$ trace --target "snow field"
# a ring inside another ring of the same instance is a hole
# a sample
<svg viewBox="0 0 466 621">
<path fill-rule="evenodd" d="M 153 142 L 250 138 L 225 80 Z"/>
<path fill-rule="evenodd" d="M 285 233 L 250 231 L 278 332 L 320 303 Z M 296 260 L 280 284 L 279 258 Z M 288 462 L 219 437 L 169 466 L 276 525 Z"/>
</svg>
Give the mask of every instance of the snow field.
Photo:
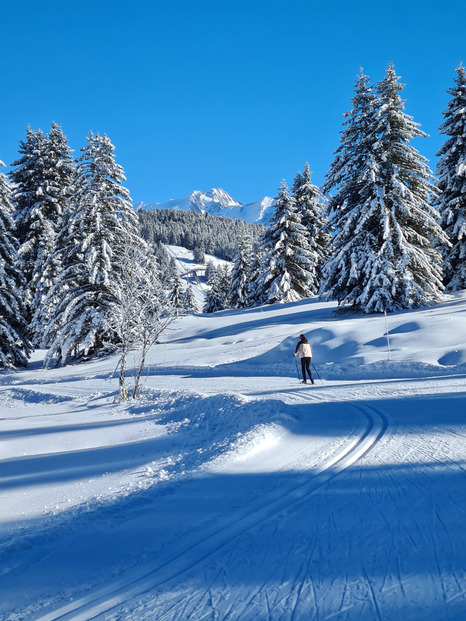
<svg viewBox="0 0 466 621">
<path fill-rule="evenodd" d="M 466 608 L 465 461 L 465 405 L 466 297 L 463 293 L 433 308 L 388 316 L 392 359 L 388 360 L 384 318 L 335 315 L 334 305 L 312 301 L 180 319 L 164 342 L 153 349 L 141 401 L 117 404 L 116 356 L 52 371 L 41 370 L 39 351 L 27 370 L 0 375 L 0 413 L 2 432 L 0 447 L 0 620 L 65 619 L 326 619 L 461 619 Z M 306 333 L 314 348 L 314 362 L 323 380 L 310 387 L 299 384 L 292 353 L 300 332 Z"/>
</svg>

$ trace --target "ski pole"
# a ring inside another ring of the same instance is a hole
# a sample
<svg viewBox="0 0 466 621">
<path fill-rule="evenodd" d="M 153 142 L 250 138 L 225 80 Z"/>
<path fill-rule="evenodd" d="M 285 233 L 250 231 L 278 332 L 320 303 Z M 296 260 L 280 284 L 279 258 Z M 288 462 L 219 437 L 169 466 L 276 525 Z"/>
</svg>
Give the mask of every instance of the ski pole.
<svg viewBox="0 0 466 621">
<path fill-rule="evenodd" d="M 296 368 L 298 380 L 300 379 L 299 374 L 299 373 L 296 357 L 294 356 Z"/>
<path fill-rule="evenodd" d="M 323 384 L 323 382 L 315 366 L 312 362 L 311 360 L 311 364 L 315 372 L 322 384 Z"/>
</svg>

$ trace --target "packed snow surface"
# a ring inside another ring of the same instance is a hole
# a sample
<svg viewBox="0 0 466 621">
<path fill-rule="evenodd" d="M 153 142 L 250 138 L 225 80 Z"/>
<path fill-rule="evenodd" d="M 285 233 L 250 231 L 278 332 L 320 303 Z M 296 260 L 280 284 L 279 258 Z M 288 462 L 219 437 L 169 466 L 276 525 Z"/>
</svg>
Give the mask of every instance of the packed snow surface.
<svg viewBox="0 0 466 621">
<path fill-rule="evenodd" d="M 382 316 L 339 314 L 334 304 L 311 301 L 181 318 L 153 350 L 140 400 L 117 403 L 117 355 L 46 372 L 41 365 L 44 352 L 37 351 L 27 370 L 0 373 L 0 617 L 3 621 L 72 619 L 143 620 L 417 620 L 466 619 L 466 293 L 425 309 Z M 292 351 L 302 331 L 313 345 L 316 384 L 300 384 Z"/>
</svg>

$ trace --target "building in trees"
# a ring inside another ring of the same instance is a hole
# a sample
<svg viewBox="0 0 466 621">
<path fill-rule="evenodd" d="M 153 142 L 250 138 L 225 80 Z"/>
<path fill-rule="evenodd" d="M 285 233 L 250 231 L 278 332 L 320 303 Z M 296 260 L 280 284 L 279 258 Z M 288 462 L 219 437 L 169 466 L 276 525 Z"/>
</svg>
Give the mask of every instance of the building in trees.
<svg viewBox="0 0 466 621">
<path fill-rule="evenodd" d="M 439 129 L 440 133 L 449 136 L 436 156 L 441 157 L 437 165 L 438 185 L 441 192 L 437 202 L 441 215 L 441 224 L 451 243 L 451 247 L 445 245 L 444 252 L 444 281 L 447 291 L 454 291 L 466 288 L 466 72 L 464 66 L 460 65 L 456 70 L 455 85 L 447 91 L 451 96 L 446 110 L 443 114 L 445 120 Z"/>
</svg>

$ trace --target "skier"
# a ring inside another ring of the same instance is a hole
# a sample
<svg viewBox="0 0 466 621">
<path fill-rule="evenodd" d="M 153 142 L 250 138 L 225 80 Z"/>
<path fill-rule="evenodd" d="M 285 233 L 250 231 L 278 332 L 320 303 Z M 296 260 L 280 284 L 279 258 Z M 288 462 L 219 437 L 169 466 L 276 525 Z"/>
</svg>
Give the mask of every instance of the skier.
<svg viewBox="0 0 466 621">
<path fill-rule="evenodd" d="M 302 383 L 307 384 L 306 375 L 306 370 L 312 384 L 315 384 L 311 374 L 310 365 L 312 357 L 312 349 L 310 344 L 304 334 L 300 334 L 300 339 L 296 347 L 294 355 L 295 359 L 298 353 L 301 361 L 303 379 Z"/>
</svg>

